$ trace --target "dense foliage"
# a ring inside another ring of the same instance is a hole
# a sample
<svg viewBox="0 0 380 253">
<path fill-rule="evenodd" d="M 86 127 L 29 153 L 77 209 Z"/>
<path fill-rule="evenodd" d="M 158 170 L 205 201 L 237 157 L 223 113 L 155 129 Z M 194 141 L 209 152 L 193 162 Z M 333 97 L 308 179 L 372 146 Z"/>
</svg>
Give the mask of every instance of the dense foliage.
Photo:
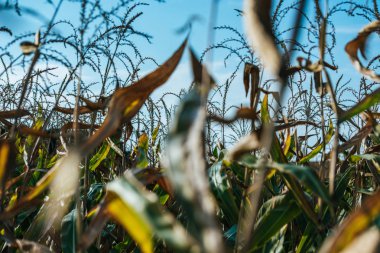
<svg viewBox="0 0 380 253">
<path fill-rule="evenodd" d="M 1 252 L 282 252 L 380 252 L 380 129 L 377 125 L 380 87 L 378 43 L 374 48 L 376 54 L 366 58 L 367 37 L 380 35 L 380 15 L 377 1 L 330 1 L 284 1 L 244 0 L 243 10 L 234 10 L 245 25 L 246 33 L 227 25 L 209 28 L 209 45 L 198 58 L 189 44 L 193 17 L 178 36 L 185 37 L 164 63 L 157 64 L 154 58 L 143 56 L 139 48 L 141 41 L 153 42 L 149 34 L 135 29 L 134 22 L 141 17 L 147 4 L 130 0 L 115 1 L 110 8 L 98 0 L 66 0 L 78 7 L 79 21 L 56 19 L 64 0 L 45 2 L 55 8 L 54 14 L 39 31 L 16 35 L 6 26 L 0 27 L 1 36 L 9 39 L 7 43 L 0 41 L 0 239 Z M 334 16 L 342 13 L 366 20 L 368 24 L 351 40 L 346 42 L 345 51 L 352 64 L 352 71 L 361 75 L 360 85 L 352 86 L 346 72 L 341 72 L 335 54 L 337 49 Z M 165 91 L 165 84 L 176 69 L 183 55 L 189 52 L 194 82 L 178 94 Z M 212 64 L 211 52 L 225 53 L 225 64 L 237 63 L 229 78 L 223 83 L 208 70 Z M 0 4 L 0 12 L 12 15 L 29 15 L 37 19 L 44 19 L 39 11 L 22 5 L 21 1 L 6 1 Z M 232 83 L 244 86 L 248 104 L 231 100 Z M 155 70 L 144 76 L 140 75 L 141 66 L 148 63 L 156 65 Z M 214 34 L 222 30 L 232 35 L 220 41 L 214 41 Z M 166 99 L 169 95 L 178 98 L 179 105 L 169 105 Z M 149 97 L 155 89 L 164 95 L 156 101 Z M 212 2 L 212 18 L 216 17 L 219 1 Z M 243 79 L 237 80 L 238 73 L 242 73 Z"/>
</svg>

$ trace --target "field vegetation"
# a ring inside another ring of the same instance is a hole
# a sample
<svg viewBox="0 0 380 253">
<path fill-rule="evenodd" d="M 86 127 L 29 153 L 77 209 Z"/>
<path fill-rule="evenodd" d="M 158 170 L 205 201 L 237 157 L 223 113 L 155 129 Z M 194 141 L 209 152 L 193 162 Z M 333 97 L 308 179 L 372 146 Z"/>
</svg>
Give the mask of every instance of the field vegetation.
<svg viewBox="0 0 380 253">
<path fill-rule="evenodd" d="M 66 0 L 78 6 L 79 21 L 57 19 L 65 0 L 47 0 L 44 4 L 55 9 L 51 18 L 44 20 L 43 10 L 28 7 L 20 0 L 0 2 L 0 13 L 17 18 L 24 15 L 45 21 L 45 25 L 36 31 L 17 34 L 6 25 L 0 28 L 0 252 L 199 252 L 217 253 L 228 252 L 380 252 L 380 129 L 378 125 L 380 94 L 380 57 L 379 50 L 380 14 L 377 0 L 365 1 L 243 0 L 242 10 L 232 10 L 244 24 L 245 30 L 241 31 L 227 24 L 214 27 L 219 5 L 225 0 L 204 1 L 212 5 L 208 35 L 209 47 L 196 50 L 204 53 L 197 55 L 191 45 L 192 29 L 197 29 L 197 18 L 193 17 L 181 28 L 178 35 L 184 41 L 167 53 L 167 61 L 157 62 L 154 55 L 143 56 L 141 43 L 155 43 L 150 35 L 134 27 L 136 20 L 144 19 L 143 13 L 149 1 L 120 0 L 107 3 L 99 0 Z M 185 53 L 189 56 L 193 81 L 177 94 L 165 89 L 165 85 L 175 71 Z M 337 44 L 336 16 L 342 14 L 355 19 L 365 20 L 367 24 L 343 45 Z M 224 62 L 233 70 L 225 81 L 211 72 L 215 52 L 224 55 Z M 236 93 L 235 84 L 245 88 L 239 101 L 230 100 L 231 94 Z M 144 64 L 155 66 L 149 74 L 141 74 Z M 214 35 L 222 31 L 229 36 L 220 40 Z M 345 58 L 336 58 L 337 50 L 345 50 Z M 344 62 L 351 62 L 349 71 L 340 68 Z M 177 98 L 178 104 L 168 104 L 168 97 Z M 161 95 L 157 100 L 150 97 L 153 91 Z M 357 83 L 350 80 L 354 75 L 361 75 Z"/>
</svg>

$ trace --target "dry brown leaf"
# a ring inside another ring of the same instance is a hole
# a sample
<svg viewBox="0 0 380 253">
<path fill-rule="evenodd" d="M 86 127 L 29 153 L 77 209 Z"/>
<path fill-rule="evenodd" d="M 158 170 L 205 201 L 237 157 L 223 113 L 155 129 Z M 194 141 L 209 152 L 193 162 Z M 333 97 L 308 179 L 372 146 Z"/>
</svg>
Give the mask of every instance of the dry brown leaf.
<svg viewBox="0 0 380 253">
<path fill-rule="evenodd" d="M 32 114 L 29 111 L 21 109 L 17 110 L 3 111 L 0 112 L 0 118 L 6 119 L 10 119 L 22 117 L 27 116 Z"/>
<path fill-rule="evenodd" d="M 198 61 L 198 59 L 195 54 L 194 50 L 191 48 L 190 47 L 190 52 L 192 68 L 193 72 L 194 82 L 198 84 L 201 84 L 205 82 L 202 82 L 202 81 L 205 76 L 204 75 L 206 74 L 210 84 L 211 84 L 211 88 L 212 87 L 216 85 L 216 83 L 214 79 L 209 73 L 205 67 Z"/>
<path fill-rule="evenodd" d="M 187 38 L 171 57 L 162 65 L 154 71 L 128 87 L 118 89 L 113 95 L 110 102 L 107 116 L 102 125 L 95 134 L 90 137 L 81 147 L 80 150 L 83 155 L 87 154 L 101 143 L 102 143 L 104 139 L 112 135 L 119 127 L 122 123 L 129 122 L 138 112 L 152 92 L 167 81 L 176 68 L 181 58 L 187 43 Z"/>
<path fill-rule="evenodd" d="M 345 49 L 345 50 L 353 64 L 356 69 L 365 76 L 377 82 L 380 82 L 380 75 L 376 74 L 373 70 L 368 69 L 364 67 L 359 59 L 358 55 L 358 51 L 359 49 L 361 53 L 364 58 L 366 58 L 365 53 L 366 41 L 369 35 L 373 32 L 380 31 L 380 21 L 378 20 L 369 24 L 362 29 L 359 33 L 357 37 L 346 44 Z"/>
<path fill-rule="evenodd" d="M 257 115 L 255 111 L 253 109 L 244 107 L 238 109 L 235 114 L 232 118 L 228 119 L 215 115 L 210 115 L 209 117 L 211 120 L 219 122 L 225 124 L 230 124 L 234 122 L 239 119 L 248 119 L 253 120 L 257 119 Z"/>
<path fill-rule="evenodd" d="M 57 106 L 52 110 L 66 114 L 72 114 L 74 113 L 74 109 L 72 108 L 66 108 L 58 106 Z M 81 114 L 90 113 L 94 111 L 92 110 L 86 106 L 79 106 L 78 109 L 78 114 Z"/>
<path fill-rule="evenodd" d="M 256 109 L 257 103 L 258 105 L 259 93 L 259 85 L 260 71 L 258 67 L 254 65 L 249 63 L 245 63 L 243 79 L 245 91 L 247 97 L 249 89 L 251 89 L 250 98 L 250 107 Z"/>
</svg>

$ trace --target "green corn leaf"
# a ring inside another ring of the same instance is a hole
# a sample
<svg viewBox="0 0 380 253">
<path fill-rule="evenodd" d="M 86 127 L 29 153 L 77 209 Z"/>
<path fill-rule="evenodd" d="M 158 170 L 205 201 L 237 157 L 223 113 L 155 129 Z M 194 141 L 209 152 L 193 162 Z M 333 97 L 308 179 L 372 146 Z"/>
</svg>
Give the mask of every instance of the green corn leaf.
<svg viewBox="0 0 380 253">
<path fill-rule="evenodd" d="M 216 162 L 209 170 L 209 176 L 212 190 L 217 200 L 222 211 L 225 216 L 227 221 L 230 226 L 237 223 L 238 219 L 238 214 L 239 212 L 233 192 L 232 186 L 225 172 L 223 167 L 222 162 Z"/>
<path fill-rule="evenodd" d="M 255 226 L 254 235 L 252 241 L 253 242 L 250 246 L 250 249 L 253 250 L 262 246 L 281 230 L 284 226 L 288 224 L 296 217 L 301 213 L 301 209 L 297 205 L 295 201 L 290 194 L 285 195 L 276 196 L 265 202 L 259 211 L 262 215 L 257 222 L 257 225 Z"/>
<path fill-rule="evenodd" d="M 330 141 L 332 137 L 334 134 L 334 128 L 331 120 L 329 124 L 329 128 L 328 132 L 325 137 L 325 141 L 319 145 L 314 149 L 307 155 L 301 159 L 300 159 L 299 163 L 301 164 L 305 163 L 309 161 L 314 157 L 320 153 L 323 148 L 324 142 L 327 145 Z"/>
<path fill-rule="evenodd" d="M 273 162 L 269 164 L 270 167 L 275 169 L 283 173 L 293 176 L 298 179 L 301 183 L 312 191 L 326 202 L 331 204 L 331 199 L 325 186 L 319 179 L 314 170 L 308 167 L 290 164 L 281 164 Z"/>
<path fill-rule="evenodd" d="M 74 209 L 73 210 L 63 217 L 61 225 L 61 242 L 62 252 L 65 253 L 75 253 L 76 251 L 77 239 L 77 228 L 76 224 L 77 220 L 77 211 L 78 210 Z"/>
<path fill-rule="evenodd" d="M 106 159 L 108 154 L 109 154 L 110 149 L 110 145 L 107 144 L 109 143 L 104 142 L 102 146 L 99 150 L 90 160 L 89 167 L 90 171 L 95 171 L 101 163 L 102 161 Z"/>
</svg>

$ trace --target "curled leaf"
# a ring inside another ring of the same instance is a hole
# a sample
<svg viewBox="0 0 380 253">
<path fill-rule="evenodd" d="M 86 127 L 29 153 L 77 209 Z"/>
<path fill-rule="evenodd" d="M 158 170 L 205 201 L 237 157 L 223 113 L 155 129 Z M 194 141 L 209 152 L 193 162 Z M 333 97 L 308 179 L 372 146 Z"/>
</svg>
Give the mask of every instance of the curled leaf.
<svg viewBox="0 0 380 253">
<path fill-rule="evenodd" d="M 347 43 L 345 47 L 345 50 L 354 66 L 357 70 L 358 71 L 369 78 L 377 82 L 380 82 L 380 75 L 376 74 L 373 70 L 368 69 L 363 66 L 358 56 L 358 51 L 359 49 L 361 53 L 364 58 L 365 58 L 365 52 L 366 42 L 369 35 L 373 32 L 380 31 L 380 21 L 378 20 L 377 20 L 365 26 L 359 33 L 356 38 Z"/>
<path fill-rule="evenodd" d="M 227 161 L 231 161 L 235 160 L 240 156 L 245 153 L 252 150 L 260 148 L 261 146 L 259 138 L 256 133 L 250 133 L 252 134 L 243 137 L 231 148 L 227 152 L 225 160 Z"/>
<path fill-rule="evenodd" d="M 29 55 L 33 53 L 37 50 L 38 46 L 32 42 L 28 41 L 24 41 L 20 43 L 20 47 L 23 54 L 25 55 Z"/>
</svg>

